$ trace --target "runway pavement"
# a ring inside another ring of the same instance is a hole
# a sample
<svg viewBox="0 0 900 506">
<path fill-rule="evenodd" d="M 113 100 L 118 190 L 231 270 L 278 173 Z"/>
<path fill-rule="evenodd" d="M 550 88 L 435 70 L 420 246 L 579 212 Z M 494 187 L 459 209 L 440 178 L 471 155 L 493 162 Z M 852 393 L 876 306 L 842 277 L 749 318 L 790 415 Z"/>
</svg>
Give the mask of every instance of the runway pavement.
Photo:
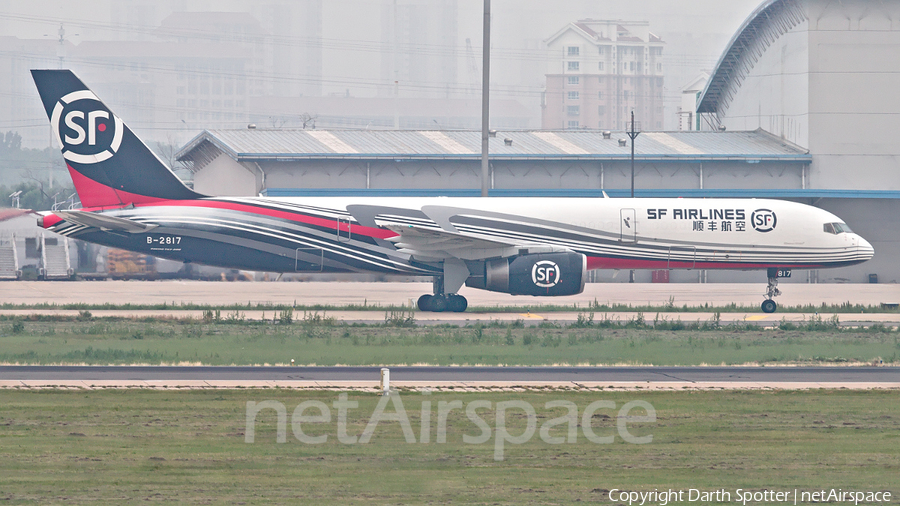
<svg viewBox="0 0 900 506">
<path fill-rule="evenodd" d="M 179 281 L 78 281 L 74 282 L 24 281 L 0 283 L 0 304 L 75 304 L 201 304 L 218 305 L 239 304 L 360 305 L 413 305 L 420 295 L 431 292 L 431 283 L 286 282 L 212 282 Z M 757 308 L 762 301 L 765 283 L 755 284 L 701 284 L 589 283 L 582 294 L 564 297 L 544 297 L 514 296 L 463 287 L 460 293 L 468 298 L 470 306 L 518 306 L 548 304 L 587 307 L 595 301 L 601 304 L 662 305 L 669 304 L 695 306 L 706 304 L 720 306 L 733 303 Z M 828 304 L 851 303 L 865 305 L 900 304 L 900 284 L 821 284 L 783 283 L 781 287 L 784 294 L 775 300 L 781 305 Z"/>
<path fill-rule="evenodd" d="M 385 312 L 378 307 L 397 305 L 412 307 L 418 296 L 430 290 L 430 284 L 416 283 L 298 282 L 114 281 L 64 282 L 26 282 L 0 283 L 0 304 L 77 304 L 152 305 L 165 304 L 171 308 L 150 310 L 90 310 L 94 316 L 155 317 L 202 317 L 202 310 L 179 310 L 178 306 L 186 304 L 211 305 L 328 305 L 332 306 L 363 305 L 376 309 L 367 311 L 330 310 L 321 312 L 344 322 L 378 323 L 384 321 Z M 526 325 L 537 325 L 544 321 L 572 323 L 594 303 L 666 306 L 724 306 L 732 303 L 747 306 L 746 312 L 720 314 L 722 323 L 747 322 L 765 326 L 775 325 L 783 319 L 797 322 L 819 317 L 827 321 L 833 316 L 829 313 L 784 313 L 764 314 L 757 308 L 761 300 L 761 286 L 749 284 L 656 284 L 599 283 L 587 285 L 583 294 L 557 298 L 519 297 L 465 288 L 461 291 L 473 307 L 523 307 L 522 311 L 502 312 L 429 313 L 417 312 L 414 317 L 419 325 L 453 324 L 460 325 L 482 322 L 522 320 Z M 804 304 L 857 304 L 867 306 L 900 303 L 900 286 L 891 284 L 791 284 L 784 287 L 785 295 L 778 299 L 779 304 L 789 306 Z M 865 326 L 873 324 L 900 325 L 900 313 L 839 314 L 838 318 L 843 326 Z M 711 320 L 715 315 L 711 312 L 669 312 L 658 313 L 659 318 L 689 322 Z M 0 314 L 42 314 L 77 315 L 77 310 L 35 309 L 4 309 Z M 625 321 L 635 317 L 634 312 L 598 313 L 594 317 Z M 245 318 L 252 320 L 275 317 L 272 311 L 247 310 L 242 312 Z M 542 305 L 573 306 L 573 311 L 540 311 L 539 307 L 526 311 L 524 307 Z M 656 312 L 643 316 L 650 321 L 657 317 Z M 299 311 L 293 316 L 300 320 L 304 315 Z"/>
<path fill-rule="evenodd" d="M 391 384 L 395 388 L 424 388 L 466 390 L 535 388 L 638 389 L 796 389 L 839 388 L 862 389 L 883 388 L 900 389 L 900 368 L 888 367 L 439 367 L 390 367 Z M 157 366 L 0 366 L 0 388 L 118 388 L 129 387 L 152 388 L 241 388 L 378 389 L 380 377 L 380 367 L 213 367 L 203 366 L 163 367 Z"/>
</svg>

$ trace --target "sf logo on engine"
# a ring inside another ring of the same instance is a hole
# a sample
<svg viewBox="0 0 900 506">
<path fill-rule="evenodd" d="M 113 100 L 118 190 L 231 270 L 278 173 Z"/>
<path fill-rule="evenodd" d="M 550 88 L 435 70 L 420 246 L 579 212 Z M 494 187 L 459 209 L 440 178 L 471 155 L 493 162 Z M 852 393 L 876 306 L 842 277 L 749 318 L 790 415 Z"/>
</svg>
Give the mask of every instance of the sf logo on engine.
<svg viewBox="0 0 900 506">
<path fill-rule="evenodd" d="M 535 285 L 542 288 L 548 288 L 558 285 L 560 278 L 560 268 L 555 262 L 547 260 L 536 262 L 532 268 L 532 279 Z"/>
<path fill-rule="evenodd" d="M 751 214 L 751 224 L 754 229 L 760 232 L 766 233 L 771 231 L 775 228 L 777 221 L 776 215 L 773 211 L 766 209 L 758 209 Z"/>
<path fill-rule="evenodd" d="M 91 91 L 83 90 L 67 94 L 56 103 L 51 116 L 51 123 L 65 159 L 75 163 L 90 164 L 101 162 L 111 158 L 121 146 L 124 129 L 122 121 L 108 110 Z"/>
</svg>

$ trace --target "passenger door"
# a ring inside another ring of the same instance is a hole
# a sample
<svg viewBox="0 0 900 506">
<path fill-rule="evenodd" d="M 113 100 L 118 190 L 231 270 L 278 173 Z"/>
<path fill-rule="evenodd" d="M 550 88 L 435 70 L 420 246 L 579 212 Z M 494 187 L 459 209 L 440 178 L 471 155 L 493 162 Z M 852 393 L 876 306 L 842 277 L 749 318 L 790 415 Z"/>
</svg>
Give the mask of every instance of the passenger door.
<svg viewBox="0 0 900 506">
<path fill-rule="evenodd" d="M 636 220 L 635 218 L 636 214 L 634 209 L 620 209 L 620 220 L 621 234 L 620 238 L 621 242 L 636 242 Z"/>
<path fill-rule="evenodd" d="M 338 242 L 349 242 L 351 238 L 351 225 L 349 217 L 338 217 L 337 220 L 337 228 L 336 233 Z"/>
</svg>

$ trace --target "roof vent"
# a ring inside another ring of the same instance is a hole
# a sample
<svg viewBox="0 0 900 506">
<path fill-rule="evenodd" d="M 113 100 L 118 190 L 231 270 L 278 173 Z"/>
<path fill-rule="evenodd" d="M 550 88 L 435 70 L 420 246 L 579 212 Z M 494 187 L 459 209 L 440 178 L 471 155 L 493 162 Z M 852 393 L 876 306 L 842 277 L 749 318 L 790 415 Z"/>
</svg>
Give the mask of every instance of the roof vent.
<svg viewBox="0 0 900 506">
<path fill-rule="evenodd" d="M 627 145 L 627 139 L 621 138 L 617 140 L 620 147 L 626 147 Z"/>
<path fill-rule="evenodd" d="M 513 144 L 513 140 L 510 138 L 505 138 L 504 140 L 504 144 L 507 146 L 512 146 Z"/>
<path fill-rule="evenodd" d="M 248 124 L 247 128 L 251 130 L 257 129 L 256 128 L 256 124 L 250 123 L 252 124 Z"/>
<path fill-rule="evenodd" d="M 496 137 L 497 135 L 497 131 L 495 130 L 489 130 L 488 133 L 489 137 Z"/>
<path fill-rule="evenodd" d="M 606 130 L 608 131 L 603 131 L 602 134 L 603 139 L 611 139 L 611 131 Z"/>
<path fill-rule="evenodd" d="M 719 127 L 719 131 L 721 132 L 725 132 L 726 130 L 726 126 L 724 125 L 720 125 Z"/>
</svg>

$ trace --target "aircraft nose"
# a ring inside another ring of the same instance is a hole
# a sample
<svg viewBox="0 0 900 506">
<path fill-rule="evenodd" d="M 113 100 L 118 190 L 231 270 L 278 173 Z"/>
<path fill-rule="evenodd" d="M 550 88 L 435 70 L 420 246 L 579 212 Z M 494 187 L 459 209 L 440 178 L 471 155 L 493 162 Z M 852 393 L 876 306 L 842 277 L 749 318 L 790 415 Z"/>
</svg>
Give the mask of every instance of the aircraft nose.
<svg viewBox="0 0 900 506">
<path fill-rule="evenodd" d="M 874 249 L 870 243 L 860 236 L 858 239 L 858 255 L 861 260 L 868 260 L 874 257 Z"/>
</svg>

